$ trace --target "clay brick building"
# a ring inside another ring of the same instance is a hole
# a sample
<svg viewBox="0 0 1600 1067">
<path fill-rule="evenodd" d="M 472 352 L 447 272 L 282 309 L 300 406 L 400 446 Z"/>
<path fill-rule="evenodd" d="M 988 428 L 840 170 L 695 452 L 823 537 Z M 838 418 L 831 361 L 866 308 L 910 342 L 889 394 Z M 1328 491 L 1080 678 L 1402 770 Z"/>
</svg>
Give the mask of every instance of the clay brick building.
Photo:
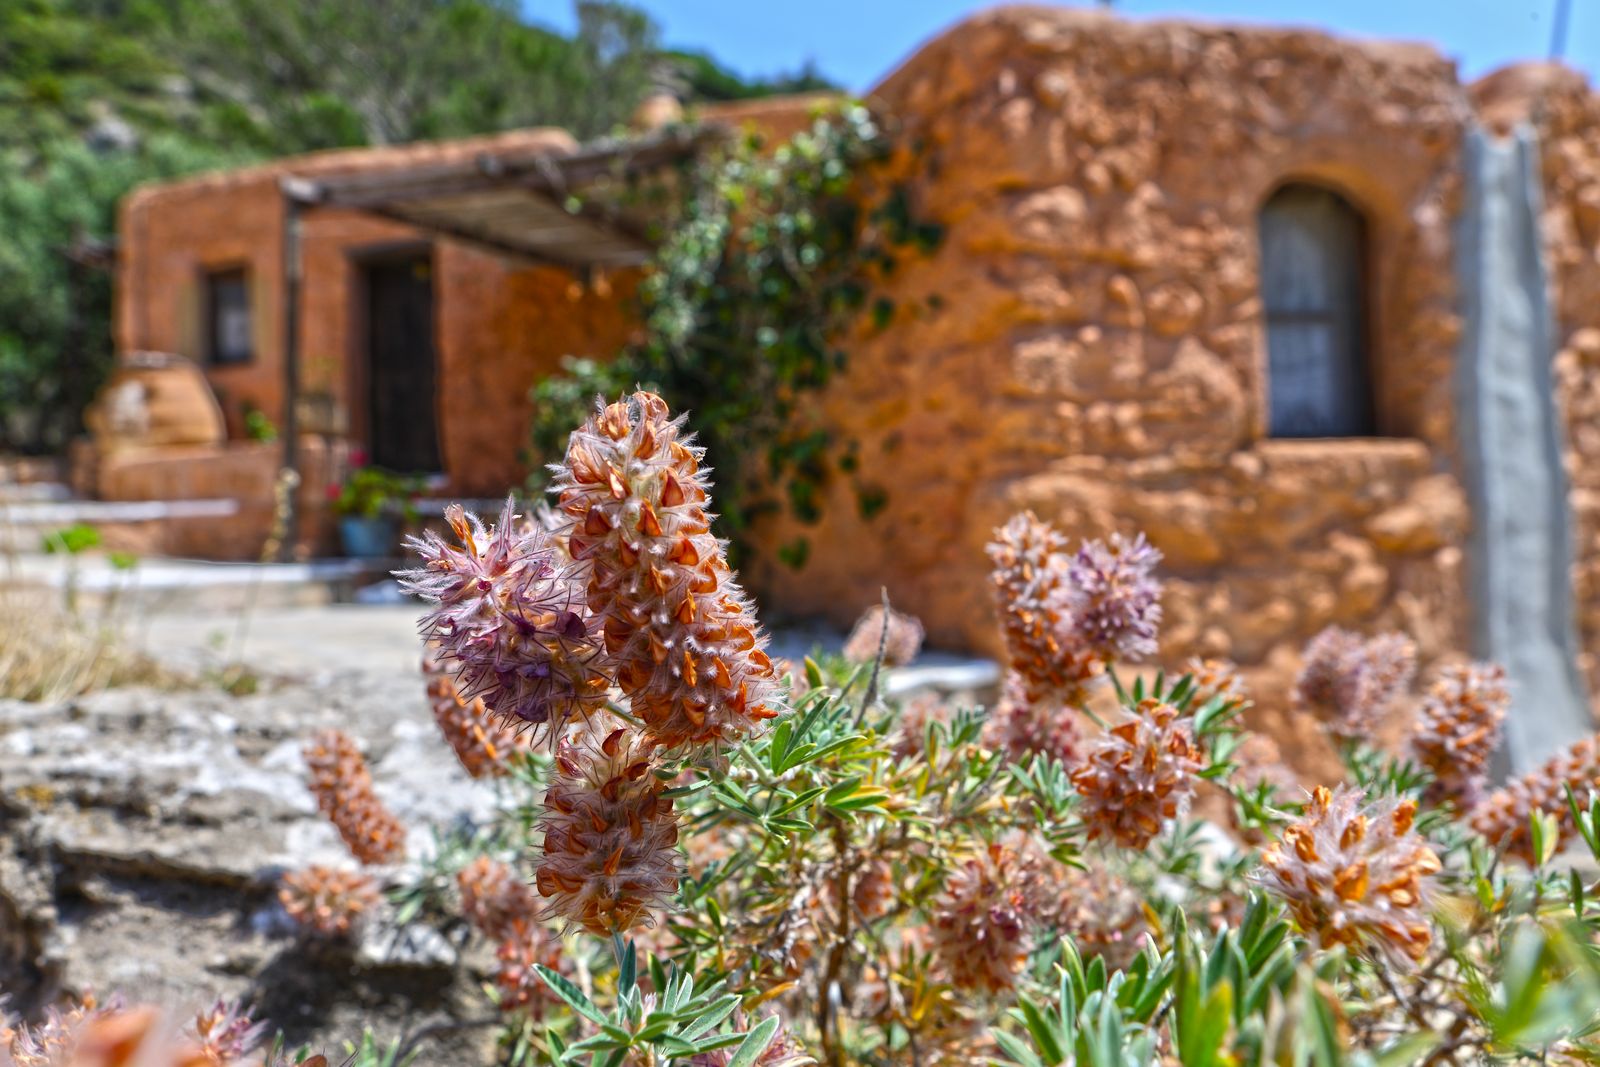
<svg viewBox="0 0 1600 1067">
<path fill-rule="evenodd" d="M 813 547 L 803 571 L 758 564 L 754 583 L 786 610 L 848 621 L 886 585 L 897 605 L 921 616 L 936 643 L 990 648 L 994 635 L 983 548 L 994 526 L 1029 507 L 1078 536 L 1142 528 L 1165 555 L 1167 656 L 1223 655 L 1283 678 L 1307 638 L 1328 624 L 1411 632 L 1428 660 L 1461 647 L 1508 662 L 1522 703 L 1542 710 L 1513 724 L 1512 752 L 1520 762 L 1585 729 L 1599 676 L 1600 524 L 1600 99 L 1573 71 L 1523 66 L 1465 86 L 1451 63 L 1426 46 L 1348 41 L 1310 32 L 1127 21 L 1088 11 L 1018 7 L 977 15 L 923 46 L 869 95 L 899 131 L 893 170 L 948 236 L 929 257 L 905 263 L 885 285 L 903 313 L 889 329 L 850 337 L 851 367 L 821 398 L 819 413 L 892 488 L 883 513 L 863 519 L 843 485 L 807 536 Z M 444 472 L 448 494 L 495 494 L 518 479 L 529 386 L 567 354 L 603 354 L 627 336 L 630 271 L 536 265 L 362 211 L 322 207 L 304 217 L 300 378 L 326 396 L 337 436 Z M 281 177 L 316 179 L 501 151 L 575 153 L 558 132 L 530 131 L 487 142 L 335 154 L 145 189 L 123 206 L 117 339 L 124 348 L 172 350 L 202 359 L 238 437 L 247 404 L 281 420 Z M 434 425 L 409 445 L 381 441 L 371 379 L 382 370 L 385 287 L 427 296 L 433 310 L 400 332 L 431 341 L 433 390 L 409 399 Z M 804 108 L 778 104 L 764 117 L 791 122 Z M 778 545 L 798 532 L 780 520 L 765 533 Z M 248 327 L 218 321 L 243 301 Z"/>
</svg>

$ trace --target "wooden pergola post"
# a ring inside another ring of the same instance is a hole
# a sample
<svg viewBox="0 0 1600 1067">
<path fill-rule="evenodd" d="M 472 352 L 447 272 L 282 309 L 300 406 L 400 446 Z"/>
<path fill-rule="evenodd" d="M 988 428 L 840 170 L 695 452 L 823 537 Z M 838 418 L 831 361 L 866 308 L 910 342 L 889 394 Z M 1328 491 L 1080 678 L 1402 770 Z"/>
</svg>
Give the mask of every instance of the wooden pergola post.
<svg viewBox="0 0 1600 1067">
<path fill-rule="evenodd" d="M 315 198 L 315 188 L 302 180 L 287 176 L 280 182 L 283 198 L 282 256 L 284 393 L 282 477 L 286 484 L 283 505 L 283 534 L 276 554 L 281 562 L 293 560 L 298 535 L 300 471 L 298 400 L 300 388 L 299 345 L 302 277 L 302 207 Z"/>
</svg>

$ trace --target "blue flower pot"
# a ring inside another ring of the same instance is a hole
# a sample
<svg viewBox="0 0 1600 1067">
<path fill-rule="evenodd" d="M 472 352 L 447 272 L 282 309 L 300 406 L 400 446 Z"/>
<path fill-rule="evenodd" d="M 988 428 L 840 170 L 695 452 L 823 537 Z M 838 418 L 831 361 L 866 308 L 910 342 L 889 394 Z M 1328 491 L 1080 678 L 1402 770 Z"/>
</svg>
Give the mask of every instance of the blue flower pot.
<svg viewBox="0 0 1600 1067">
<path fill-rule="evenodd" d="M 343 516 L 339 520 L 339 530 L 342 547 L 347 557 L 361 559 L 384 559 L 392 556 L 398 532 L 397 521 L 388 517 Z"/>
</svg>

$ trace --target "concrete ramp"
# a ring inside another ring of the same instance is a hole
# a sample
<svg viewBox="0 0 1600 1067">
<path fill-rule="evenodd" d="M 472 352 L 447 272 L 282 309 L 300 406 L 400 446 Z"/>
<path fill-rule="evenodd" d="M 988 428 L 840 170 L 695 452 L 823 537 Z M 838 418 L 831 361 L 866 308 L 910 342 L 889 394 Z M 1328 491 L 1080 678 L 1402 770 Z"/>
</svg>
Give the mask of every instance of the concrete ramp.
<svg viewBox="0 0 1600 1067">
<path fill-rule="evenodd" d="M 1533 130 L 1522 126 L 1510 138 L 1496 139 L 1482 129 L 1470 130 L 1465 145 L 1466 197 L 1462 219 L 1459 269 L 1465 326 L 1458 368 L 1459 430 L 1466 480 L 1475 518 L 1471 547 L 1474 655 L 1506 665 L 1514 702 L 1498 770 L 1522 772 L 1593 730 L 1586 695 L 1576 667 L 1577 642 L 1571 586 L 1572 540 L 1567 484 L 1562 464 L 1560 416 L 1552 383 L 1553 325 L 1540 232 L 1542 205 L 1538 146 Z"/>
</svg>

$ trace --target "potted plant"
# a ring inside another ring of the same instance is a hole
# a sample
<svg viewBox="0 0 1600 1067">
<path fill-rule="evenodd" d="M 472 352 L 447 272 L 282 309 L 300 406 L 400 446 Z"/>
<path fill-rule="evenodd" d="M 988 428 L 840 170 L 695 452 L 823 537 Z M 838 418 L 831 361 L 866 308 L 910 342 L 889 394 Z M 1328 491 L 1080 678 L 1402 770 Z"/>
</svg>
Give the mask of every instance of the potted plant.
<svg viewBox="0 0 1600 1067">
<path fill-rule="evenodd" d="M 353 558 L 382 559 L 392 555 L 402 522 L 411 523 L 417 516 L 414 502 L 421 488 L 415 480 L 378 467 L 362 466 L 353 470 L 338 489 L 333 501 L 333 508 L 338 517 L 341 543 L 346 555 Z"/>
</svg>

